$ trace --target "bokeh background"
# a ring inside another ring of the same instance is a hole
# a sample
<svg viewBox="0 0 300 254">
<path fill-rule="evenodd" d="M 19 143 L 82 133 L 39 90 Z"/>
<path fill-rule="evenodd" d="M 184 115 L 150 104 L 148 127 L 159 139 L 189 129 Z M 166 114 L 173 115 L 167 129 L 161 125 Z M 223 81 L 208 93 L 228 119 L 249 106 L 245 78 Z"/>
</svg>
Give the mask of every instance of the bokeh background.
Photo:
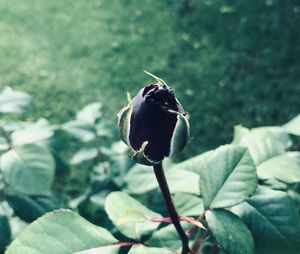
<svg viewBox="0 0 300 254">
<path fill-rule="evenodd" d="M 186 158 L 230 141 L 232 137 L 233 125 L 240 124 L 248 127 L 283 124 L 299 113 L 300 101 L 300 2 L 296 0 L 225 0 L 166 0 L 162 1 L 146 0 L 50 0 L 0 0 L 0 88 L 7 86 L 29 92 L 34 97 L 33 118 L 46 117 L 54 124 L 74 118 L 75 112 L 88 103 L 99 101 L 103 103 L 104 117 L 114 126 L 117 140 L 116 114 L 126 102 L 126 90 L 133 95 L 143 86 L 153 81 L 141 71 L 145 69 L 162 78 L 172 86 L 190 116 L 192 137 L 188 147 L 182 156 Z"/>
</svg>

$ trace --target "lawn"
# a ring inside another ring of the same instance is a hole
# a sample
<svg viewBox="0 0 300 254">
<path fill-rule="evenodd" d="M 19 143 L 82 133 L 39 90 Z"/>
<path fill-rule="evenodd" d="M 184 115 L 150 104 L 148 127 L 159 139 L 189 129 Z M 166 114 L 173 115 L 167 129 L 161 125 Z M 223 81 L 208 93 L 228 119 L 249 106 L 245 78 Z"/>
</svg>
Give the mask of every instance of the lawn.
<svg viewBox="0 0 300 254">
<path fill-rule="evenodd" d="M 133 95 L 144 85 L 152 81 L 141 71 L 145 69 L 165 79 L 174 89 L 185 108 L 190 114 L 192 137 L 188 148 L 183 156 L 187 157 L 230 141 L 234 124 L 242 124 L 249 127 L 274 124 L 280 125 L 299 113 L 300 98 L 300 19 L 298 2 L 294 1 L 198 1 L 102 0 L 53 0 L 49 1 L 27 0 L 0 0 L 0 87 L 10 86 L 31 93 L 34 97 L 34 107 L 33 112 L 35 117 L 47 117 L 53 122 L 62 122 L 73 117 L 75 112 L 85 104 L 95 101 L 103 102 L 104 115 L 111 123 L 116 122 L 116 114 L 126 101 L 125 91 L 130 91 Z"/>
</svg>

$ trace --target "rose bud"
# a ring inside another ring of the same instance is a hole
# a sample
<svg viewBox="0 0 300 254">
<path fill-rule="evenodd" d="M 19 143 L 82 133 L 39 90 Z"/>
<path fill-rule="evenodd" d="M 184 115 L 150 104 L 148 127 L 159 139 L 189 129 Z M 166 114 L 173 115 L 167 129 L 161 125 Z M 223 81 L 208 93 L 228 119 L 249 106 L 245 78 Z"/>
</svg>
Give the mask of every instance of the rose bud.
<svg viewBox="0 0 300 254">
<path fill-rule="evenodd" d="M 182 150 L 186 144 L 189 136 L 189 123 L 185 116 L 186 114 L 178 100 L 177 100 L 173 91 L 163 82 L 149 85 L 140 90 L 136 96 L 131 100 L 128 93 L 128 105 L 121 110 L 118 115 L 118 121 L 121 139 L 130 147 L 130 156 L 139 163 L 146 165 L 152 165 L 161 162 L 164 158 Z"/>
</svg>

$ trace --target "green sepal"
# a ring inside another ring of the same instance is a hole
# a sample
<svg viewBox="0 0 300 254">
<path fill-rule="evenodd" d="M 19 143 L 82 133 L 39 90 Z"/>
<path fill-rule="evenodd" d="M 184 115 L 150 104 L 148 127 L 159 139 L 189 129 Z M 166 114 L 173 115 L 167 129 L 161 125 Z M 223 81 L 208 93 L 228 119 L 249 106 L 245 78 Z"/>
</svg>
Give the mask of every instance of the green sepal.
<svg viewBox="0 0 300 254">
<path fill-rule="evenodd" d="M 190 126 L 188 121 L 186 117 L 181 113 L 169 110 L 170 114 L 171 113 L 177 114 L 177 122 L 175 127 L 174 130 L 170 145 L 170 151 L 169 155 L 172 155 L 176 153 L 181 151 L 185 146 L 187 143 L 188 139 L 190 135 Z"/>
<path fill-rule="evenodd" d="M 148 141 L 145 141 L 142 145 L 140 149 L 137 151 L 131 148 L 129 149 L 128 154 L 131 159 L 136 161 L 137 163 L 149 166 L 151 166 L 157 162 L 155 162 L 151 161 L 145 154 L 144 152 L 147 145 L 148 145 Z"/>
<path fill-rule="evenodd" d="M 128 104 L 118 113 L 118 122 L 120 133 L 120 137 L 129 147 L 130 145 L 129 139 L 130 127 L 130 123 L 132 112 L 132 105 L 131 98 L 129 93 L 127 93 Z"/>
</svg>

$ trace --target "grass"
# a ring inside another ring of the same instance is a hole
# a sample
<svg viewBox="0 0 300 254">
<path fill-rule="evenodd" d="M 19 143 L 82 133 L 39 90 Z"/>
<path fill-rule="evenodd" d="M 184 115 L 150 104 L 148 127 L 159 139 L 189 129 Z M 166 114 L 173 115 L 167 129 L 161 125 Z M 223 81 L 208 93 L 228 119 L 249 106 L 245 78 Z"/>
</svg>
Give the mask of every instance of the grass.
<svg viewBox="0 0 300 254">
<path fill-rule="evenodd" d="M 1 1 L 1 22 L 0 31 L 2 35 L 0 53 L 2 86 L 10 86 L 27 91 L 34 95 L 36 103 L 37 115 L 43 115 L 57 121 L 65 120 L 69 117 L 84 104 L 97 100 L 103 101 L 108 115 L 114 114 L 126 102 L 125 94 L 127 90 L 133 90 L 132 93 L 136 92 L 149 79 L 143 75 L 142 69 L 150 69 L 154 71 L 167 67 L 165 61 L 168 54 L 167 48 L 171 45 L 171 28 L 166 26 L 163 30 L 156 26 L 161 23 L 167 23 L 168 13 L 154 19 L 156 29 L 148 25 L 148 19 L 155 11 L 150 2 L 146 5 L 136 1 L 134 6 L 126 6 L 125 1 L 77 1 L 15 1 Z M 154 34 L 166 43 L 157 44 Z"/>
<path fill-rule="evenodd" d="M 152 80 L 141 72 L 145 69 L 156 74 L 171 84 L 185 108 L 190 114 L 192 133 L 191 141 L 183 156 L 187 157 L 230 141 L 234 124 L 250 126 L 282 124 L 300 112 L 300 76 L 300 28 L 299 7 L 296 1 L 241 1 L 231 5 L 224 1 L 181 1 L 169 0 L 165 1 L 135 0 L 53 0 L 49 1 L 27 0 L 0 0 L 0 87 L 8 86 L 27 91 L 34 96 L 35 110 L 34 117 L 47 117 L 53 122 L 62 122 L 73 117 L 75 112 L 85 104 L 95 101 L 101 101 L 104 106 L 104 114 L 110 122 L 116 121 L 116 114 L 126 101 L 125 93 L 129 90 L 133 96 L 145 84 Z"/>
</svg>

